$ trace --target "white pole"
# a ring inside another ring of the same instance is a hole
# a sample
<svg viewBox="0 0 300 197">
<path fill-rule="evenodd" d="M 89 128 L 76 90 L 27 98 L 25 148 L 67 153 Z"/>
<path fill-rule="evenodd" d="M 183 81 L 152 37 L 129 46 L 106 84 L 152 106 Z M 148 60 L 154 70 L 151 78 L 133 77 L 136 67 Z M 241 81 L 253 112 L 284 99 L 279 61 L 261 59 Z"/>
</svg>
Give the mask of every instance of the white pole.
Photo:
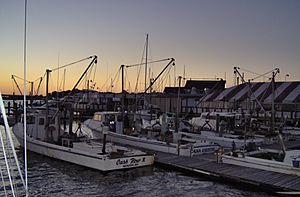
<svg viewBox="0 0 300 197">
<path fill-rule="evenodd" d="M 27 140 L 26 142 L 27 136 L 26 138 L 27 134 L 26 126 L 27 128 L 26 113 L 26 54 L 26 42 L 27 34 L 26 36 L 27 28 L 27 0 L 25 0 L 25 15 L 24 32 L 24 78 L 24 101 L 23 105 L 24 113 L 24 150 L 24 161 L 25 181 L 25 185 L 26 197 L 28 196 L 28 189 L 27 172 Z"/>
</svg>

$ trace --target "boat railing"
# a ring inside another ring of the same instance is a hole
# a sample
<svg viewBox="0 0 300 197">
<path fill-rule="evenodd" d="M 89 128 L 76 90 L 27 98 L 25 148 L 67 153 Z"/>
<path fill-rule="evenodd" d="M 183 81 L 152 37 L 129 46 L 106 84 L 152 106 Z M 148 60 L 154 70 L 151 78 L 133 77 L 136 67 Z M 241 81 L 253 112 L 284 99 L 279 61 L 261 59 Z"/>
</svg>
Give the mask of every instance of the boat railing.
<svg viewBox="0 0 300 197">
<path fill-rule="evenodd" d="M 20 165 L 17 157 L 8 122 L 5 110 L 5 107 L 3 102 L 1 92 L 0 95 L 0 106 L 3 117 L 4 123 L 4 130 L 5 132 L 0 131 L 1 151 L 0 150 L 1 155 L 0 160 L 4 160 L 0 162 L 0 168 L 3 192 L 0 189 L 0 195 L 7 196 L 20 196 L 25 194 L 26 192 L 24 179 L 22 174 Z M 17 171 L 15 170 L 17 167 Z"/>
</svg>

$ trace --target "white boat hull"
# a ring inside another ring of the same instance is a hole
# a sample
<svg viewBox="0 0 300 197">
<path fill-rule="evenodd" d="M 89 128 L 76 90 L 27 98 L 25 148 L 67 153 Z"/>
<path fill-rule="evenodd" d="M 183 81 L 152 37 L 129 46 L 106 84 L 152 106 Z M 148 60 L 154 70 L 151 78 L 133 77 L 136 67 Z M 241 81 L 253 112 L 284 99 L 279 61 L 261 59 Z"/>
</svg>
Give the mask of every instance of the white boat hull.
<svg viewBox="0 0 300 197">
<path fill-rule="evenodd" d="M 107 134 L 107 139 L 117 143 L 125 144 L 137 147 L 145 148 L 146 149 L 175 154 L 182 156 L 189 156 L 189 157 L 203 154 L 207 153 L 211 153 L 218 149 L 219 146 L 213 144 L 209 145 L 198 145 L 200 146 L 188 144 L 184 145 L 179 145 L 172 143 L 168 143 L 161 141 L 155 140 L 151 140 L 146 138 L 142 138 L 125 135 L 120 134 L 111 132 L 109 132 L 108 136 Z"/>
<path fill-rule="evenodd" d="M 153 155 L 146 154 L 142 155 L 138 155 L 130 156 L 115 158 L 110 158 L 108 154 L 102 155 L 73 148 L 66 147 L 44 142 L 39 140 L 34 139 L 28 136 L 27 139 L 27 149 L 33 152 L 64 161 L 95 169 L 102 171 L 108 171 L 126 169 L 140 167 L 150 165 L 152 165 L 154 161 Z M 22 125 L 15 125 L 13 130 L 15 135 L 21 146 L 23 146 L 24 142 L 23 135 L 20 131 L 21 131 L 20 126 Z M 16 129 L 15 127 L 20 127 Z M 83 141 L 79 143 L 84 143 Z"/>
<path fill-rule="evenodd" d="M 234 140 L 237 149 L 243 148 L 246 145 L 244 144 L 248 145 L 250 142 L 254 142 L 257 146 L 264 144 L 264 139 L 254 139 L 249 140 L 247 139 L 246 141 L 242 139 L 233 138 L 227 137 L 221 137 L 214 135 L 210 134 L 206 135 L 205 132 L 209 133 L 207 131 L 203 131 L 204 134 L 181 132 L 183 134 L 193 139 L 198 140 L 205 140 L 210 141 L 216 143 L 225 148 L 230 148 L 232 147 L 232 143 Z"/>
<path fill-rule="evenodd" d="M 281 162 L 270 160 L 263 159 L 246 156 L 242 157 L 236 157 L 229 155 L 224 154 L 223 156 L 222 154 L 222 162 L 224 163 L 241 166 L 269 171 L 277 172 L 287 174 L 291 174 L 295 175 L 300 176 L 300 168 L 296 168 L 291 166 L 291 165 Z"/>
<path fill-rule="evenodd" d="M 176 154 L 182 156 L 189 156 L 189 157 L 203 154 L 208 153 L 212 153 L 220 147 L 216 144 L 190 144 L 178 145 L 173 143 L 169 143 L 157 140 L 148 139 L 145 137 L 138 137 L 121 134 L 113 132 L 108 132 L 107 136 L 107 140 L 112 142 L 117 143 L 128 145 L 136 147 L 140 147 L 145 149 L 163 152 L 167 153 Z M 99 139 L 100 139 L 104 138 L 100 131 L 95 130 L 90 127 L 92 130 L 93 136 Z"/>
</svg>

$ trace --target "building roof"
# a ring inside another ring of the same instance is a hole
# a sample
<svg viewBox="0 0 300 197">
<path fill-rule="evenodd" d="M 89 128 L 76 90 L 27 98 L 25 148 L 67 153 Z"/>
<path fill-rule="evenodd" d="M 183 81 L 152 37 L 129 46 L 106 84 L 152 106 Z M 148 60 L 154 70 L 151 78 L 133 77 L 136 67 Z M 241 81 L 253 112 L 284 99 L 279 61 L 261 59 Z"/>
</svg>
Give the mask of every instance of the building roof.
<svg viewBox="0 0 300 197">
<path fill-rule="evenodd" d="M 228 101 L 232 102 L 237 101 L 243 101 L 250 97 L 251 101 L 257 99 L 262 102 L 267 103 L 272 103 L 272 87 L 270 82 L 254 82 L 250 84 L 250 90 L 248 85 L 244 83 L 239 85 L 228 88 L 221 92 L 215 95 L 217 93 L 212 93 L 206 96 L 205 101 Z M 300 81 L 296 81 L 294 82 L 275 82 L 275 102 L 280 103 L 300 103 Z"/>
<path fill-rule="evenodd" d="M 184 88 L 186 89 L 190 89 L 195 88 L 198 90 L 204 91 L 205 89 L 224 90 L 225 88 L 226 81 L 221 79 L 222 80 L 187 80 Z"/>
</svg>

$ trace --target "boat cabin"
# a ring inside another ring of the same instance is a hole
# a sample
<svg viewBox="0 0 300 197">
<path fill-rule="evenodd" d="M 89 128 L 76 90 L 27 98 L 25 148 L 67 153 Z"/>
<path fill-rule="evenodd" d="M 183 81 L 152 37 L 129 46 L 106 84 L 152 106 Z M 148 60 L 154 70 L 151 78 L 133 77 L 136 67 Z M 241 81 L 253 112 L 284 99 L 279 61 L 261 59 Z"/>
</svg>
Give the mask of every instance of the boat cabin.
<svg viewBox="0 0 300 197">
<path fill-rule="evenodd" d="M 57 117 L 53 119 L 51 115 L 48 116 L 48 120 L 49 124 L 48 128 L 46 128 L 46 113 L 43 112 L 45 111 L 40 111 L 36 112 L 28 113 L 26 119 L 27 131 L 27 135 L 35 139 L 43 141 L 49 141 L 58 142 L 59 138 L 60 130 L 58 125 L 59 125 L 58 121 L 59 121 L 58 117 Z M 24 117 L 22 114 L 21 119 L 21 123 L 24 123 Z"/>
<path fill-rule="evenodd" d="M 122 114 L 119 112 L 96 112 L 93 117 L 93 120 L 99 122 L 101 122 L 102 126 L 108 126 L 110 131 L 116 132 L 118 133 L 122 133 L 123 122 L 122 119 Z"/>
</svg>

